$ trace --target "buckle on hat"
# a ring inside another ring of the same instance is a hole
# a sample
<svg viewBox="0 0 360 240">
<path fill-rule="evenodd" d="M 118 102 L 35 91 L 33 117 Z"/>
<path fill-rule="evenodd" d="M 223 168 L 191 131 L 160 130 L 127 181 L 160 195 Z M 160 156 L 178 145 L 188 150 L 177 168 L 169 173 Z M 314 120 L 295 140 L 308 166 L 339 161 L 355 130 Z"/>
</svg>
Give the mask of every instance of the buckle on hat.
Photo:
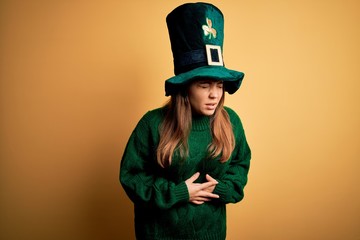
<svg viewBox="0 0 360 240">
<path fill-rule="evenodd" d="M 221 47 L 216 45 L 205 45 L 206 47 L 206 52 L 208 65 L 217 66 L 224 66 L 223 61 L 221 49 Z"/>
</svg>

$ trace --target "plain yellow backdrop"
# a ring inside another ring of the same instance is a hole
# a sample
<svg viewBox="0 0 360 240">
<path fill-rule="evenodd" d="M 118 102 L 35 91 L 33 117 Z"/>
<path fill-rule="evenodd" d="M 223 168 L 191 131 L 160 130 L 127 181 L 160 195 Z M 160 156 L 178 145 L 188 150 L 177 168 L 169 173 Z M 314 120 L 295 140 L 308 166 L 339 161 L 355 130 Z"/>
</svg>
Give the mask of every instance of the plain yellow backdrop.
<svg viewBox="0 0 360 240">
<path fill-rule="evenodd" d="M 113 0 L 95 1 L 5 1 L 0 2 L 0 178 L 1 182 L 0 211 L 0 239 L 134 239 L 133 214 L 132 205 L 118 182 L 119 163 L 127 140 L 140 117 L 148 110 L 161 106 L 167 99 L 164 95 L 164 81 L 173 75 L 172 55 L 165 20 L 166 15 L 184 1 L 117 1 Z M 360 2 L 353 0 L 251 0 L 237 1 L 210 1 L 221 9 L 225 16 L 224 60 L 227 67 L 245 72 L 244 84 L 236 94 L 226 96 L 226 104 L 236 110 L 242 119 L 253 155 L 245 199 L 240 203 L 228 206 L 228 240 L 247 240 L 360 239 L 360 195 L 359 190 L 360 144 L 360 13 Z"/>
</svg>

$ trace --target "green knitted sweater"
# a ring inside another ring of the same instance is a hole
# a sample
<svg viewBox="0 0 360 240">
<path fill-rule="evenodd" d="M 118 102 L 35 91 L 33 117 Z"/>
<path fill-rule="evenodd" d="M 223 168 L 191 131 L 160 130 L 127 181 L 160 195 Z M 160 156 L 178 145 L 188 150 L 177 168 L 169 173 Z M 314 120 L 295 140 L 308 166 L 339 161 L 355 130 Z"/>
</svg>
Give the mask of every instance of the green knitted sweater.
<svg viewBox="0 0 360 240">
<path fill-rule="evenodd" d="M 236 141 L 235 149 L 230 159 L 224 164 L 215 159 L 207 159 L 207 147 L 212 139 L 210 128 L 210 117 L 205 116 L 193 118 L 191 131 L 188 140 L 189 152 L 188 158 L 184 161 L 180 160 L 174 155 L 171 166 L 163 168 L 158 165 L 156 159 L 156 151 L 159 140 L 159 127 L 164 118 L 165 112 L 163 107 L 148 112 L 143 116 L 132 133 L 128 142 L 122 158 L 120 169 L 120 181 L 127 194 L 134 204 L 135 212 L 135 231 L 137 240 L 224 240 L 226 236 L 226 204 L 239 202 L 244 196 L 243 189 L 247 182 L 247 176 L 249 168 L 251 153 L 247 143 L 242 124 L 237 114 L 229 108 L 225 108 L 229 115 Z M 197 172 L 201 172 L 200 178 L 195 182 L 204 182 L 206 173 L 219 181 L 213 192 L 221 197 L 199 205 L 189 203 L 189 195 L 185 181 Z"/>
</svg>

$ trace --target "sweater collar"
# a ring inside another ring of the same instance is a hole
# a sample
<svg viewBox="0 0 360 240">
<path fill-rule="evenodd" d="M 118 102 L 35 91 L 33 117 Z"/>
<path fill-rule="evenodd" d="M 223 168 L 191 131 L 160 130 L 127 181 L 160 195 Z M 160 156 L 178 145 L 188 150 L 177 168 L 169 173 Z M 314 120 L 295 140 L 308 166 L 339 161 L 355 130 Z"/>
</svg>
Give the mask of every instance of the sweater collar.
<svg viewBox="0 0 360 240">
<path fill-rule="evenodd" d="M 200 131 L 209 130 L 210 128 L 210 118 L 212 117 L 202 115 L 200 116 L 193 116 L 192 119 L 192 130 L 196 131 Z"/>
</svg>

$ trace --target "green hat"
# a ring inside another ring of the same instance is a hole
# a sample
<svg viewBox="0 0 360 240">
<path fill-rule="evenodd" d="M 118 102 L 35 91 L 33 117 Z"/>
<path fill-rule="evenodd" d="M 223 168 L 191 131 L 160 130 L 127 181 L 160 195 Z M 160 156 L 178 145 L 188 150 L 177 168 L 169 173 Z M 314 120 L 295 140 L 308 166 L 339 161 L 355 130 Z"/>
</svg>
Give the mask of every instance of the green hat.
<svg viewBox="0 0 360 240">
<path fill-rule="evenodd" d="M 186 3 L 176 8 L 166 16 L 166 20 L 170 39 L 174 62 L 174 70 L 175 76 L 170 78 L 165 81 L 165 95 L 168 96 L 174 94 L 183 86 L 195 79 L 205 78 L 223 81 L 225 90 L 231 95 L 238 90 L 244 77 L 244 73 L 225 68 L 223 60 L 224 20 L 222 12 L 216 6 L 206 3 Z"/>
</svg>

